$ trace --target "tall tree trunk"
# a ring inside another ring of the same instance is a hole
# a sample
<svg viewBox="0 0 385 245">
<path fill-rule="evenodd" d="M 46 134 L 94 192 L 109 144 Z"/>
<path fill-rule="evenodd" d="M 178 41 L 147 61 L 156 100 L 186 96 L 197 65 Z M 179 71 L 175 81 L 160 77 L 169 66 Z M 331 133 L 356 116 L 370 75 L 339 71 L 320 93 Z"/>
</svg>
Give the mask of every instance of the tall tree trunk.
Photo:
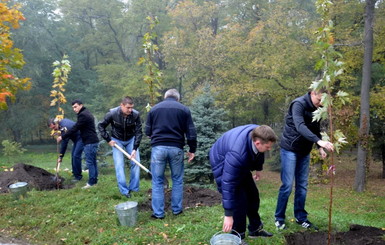
<svg viewBox="0 0 385 245">
<path fill-rule="evenodd" d="M 369 142 L 370 117 L 369 110 L 369 96 L 371 80 L 371 70 L 373 51 L 373 27 L 374 9 L 376 0 L 366 0 L 365 14 L 364 41 L 364 54 L 363 71 L 361 89 L 361 99 L 360 120 L 359 139 L 357 157 L 357 161 L 355 181 L 354 188 L 357 192 L 362 192 L 365 190 L 366 176 L 366 170 L 367 160 L 369 156 L 368 152 Z"/>
</svg>

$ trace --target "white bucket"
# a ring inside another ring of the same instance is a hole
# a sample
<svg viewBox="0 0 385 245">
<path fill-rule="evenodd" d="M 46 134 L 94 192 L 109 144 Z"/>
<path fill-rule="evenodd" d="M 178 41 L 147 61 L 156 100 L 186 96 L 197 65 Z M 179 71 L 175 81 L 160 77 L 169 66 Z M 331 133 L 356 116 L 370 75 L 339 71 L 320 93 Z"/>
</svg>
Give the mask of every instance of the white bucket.
<svg viewBox="0 0 385 245">
<path fill-rule="evenodd" d="M 26 182 L 19 182 L 9 185 L 9 188 L 15 199 L 16 200 L 23 199 L 27 197 L 28 185 L 28 183 Z"/>
<path fill-rule="evenodd" d="M 213 236 L 210 240 L 210 244 L 213 245 L 237 245 L 241 244 L 241 237 L 239 233 L 233 230 L 236 234 L 224 233 L 220 231 L 213 235 Z"/>
<path fill-rule="evenodd" d="M 138 203 L 137 202 L 129 201 L 127 202 L 121 203 L 115 206 L 116 213 L 117 213 L 120 224 L 120 225 L 125 226 L 135 226 L 137 218 L 137 207 Z"/>
</svg>

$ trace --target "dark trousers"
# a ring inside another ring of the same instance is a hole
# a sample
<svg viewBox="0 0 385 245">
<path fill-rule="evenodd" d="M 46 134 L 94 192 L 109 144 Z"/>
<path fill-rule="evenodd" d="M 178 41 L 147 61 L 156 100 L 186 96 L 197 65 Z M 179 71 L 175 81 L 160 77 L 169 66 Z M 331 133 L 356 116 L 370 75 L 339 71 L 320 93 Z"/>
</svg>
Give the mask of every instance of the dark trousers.
<svg viewBox="0 0 385 245">
<path fill-rule="evenodd" d="M 249 220 L 248 231 L 256 231 L 262 224 L 259 213 L 258 214 L 260 203 L 259 192 L 252 177 L 252 173 L 249 173 L 249 176 L 245 177 L 242 182 L 237 192 L 236 197 L 239 201 L 233 215 L 234 222 L 233 225 L 233 230 L 237 231 L 241 235 L 242 239 L 245 237 L 246 225 L 246 216 Z"/>
<path fill-rule="evenodd" d="M 72 155 L 72 171 L 74 178 L 79 180 L 82 179 L 82 162 L 81 164 L 82 158 L 82 154 L 84 147 L 84 145 L 80 137 L 79 136 L 77 140 L 73 142 Z"/>
</svg>

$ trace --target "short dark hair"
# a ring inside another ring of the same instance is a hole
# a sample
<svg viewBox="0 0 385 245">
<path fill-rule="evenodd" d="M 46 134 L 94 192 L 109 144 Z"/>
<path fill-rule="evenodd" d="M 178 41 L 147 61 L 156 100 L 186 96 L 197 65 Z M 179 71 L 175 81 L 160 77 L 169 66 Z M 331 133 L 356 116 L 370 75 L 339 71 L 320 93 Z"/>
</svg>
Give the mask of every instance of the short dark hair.
<svg viewBox="0 0 385 245">
<path fill-rule="evenodd" d="M 127 96 L 123 98 L 121 102 L 121 104 L 125 105 L 130 104 L 130 105 L 134 104 L 134 103 L 133 99 L 129 96 Z"/>
<path fill-rule="evenodd" d="M 81 100 L 80 99 L 76 99 L 72 101 L 71 105 L 78 104 L 78 105 L 82 105 L 83 104 Z"/>
<path fill-rule="evenodd" d="M 261 140 L 262 143 L 266 143 L 270 142 L 275 143 L 278 139 L 278 138 L 272 128 L 266 125 L 263 125 L 256 127 L 252 132 L 251 136 L 253 141 L 256 141 L 257 139 Z"/>
<path fill-rule="evenodd" d="M 49 120 L 48 118 L 47 125 L 48 126 L 55 124 L 55 118 L 50 118 Z"/>
</svg>

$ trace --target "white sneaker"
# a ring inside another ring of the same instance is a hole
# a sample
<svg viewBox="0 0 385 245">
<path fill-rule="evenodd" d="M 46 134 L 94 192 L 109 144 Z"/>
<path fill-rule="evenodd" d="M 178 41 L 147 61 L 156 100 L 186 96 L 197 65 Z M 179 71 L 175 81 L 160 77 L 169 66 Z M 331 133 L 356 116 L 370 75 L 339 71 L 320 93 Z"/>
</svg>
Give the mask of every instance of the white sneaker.
<svg viewBox="0 0 385 245">
<path fill-rule="evenodd" d="M 88 189 L 94 186 L 95 185 L 90 185 L 87 183 L 86 185 L 81 188 L 82 189 Z"/>
</svg>

